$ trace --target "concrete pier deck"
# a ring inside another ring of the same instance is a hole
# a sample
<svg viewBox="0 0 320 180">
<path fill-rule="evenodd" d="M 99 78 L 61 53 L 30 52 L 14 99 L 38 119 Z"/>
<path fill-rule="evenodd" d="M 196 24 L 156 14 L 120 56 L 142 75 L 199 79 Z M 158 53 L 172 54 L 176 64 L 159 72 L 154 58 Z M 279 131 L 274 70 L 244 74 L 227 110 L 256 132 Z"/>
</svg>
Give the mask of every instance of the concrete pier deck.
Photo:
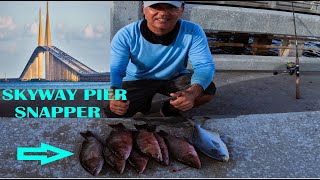
<svg viewBox="0 0 320 180">
<path fill-rule="evenodd" d="M 287 74 L 282 74 L 275 76 L 270 72 L 219 71 L 216 75 L 215 82 L 218 88 L 214 101 L 182 114 L 187 117 L 191 117 L 202 124 L 204 128 L 211 130 L 219 129 L 230 152 L 230 161 L 225 163 L 219 162 L 199 153 L 202 164 L 201 169 L 194 169 L 172 159 L 170 167 L 165 167 L 154 161 L 150 161 L 144 173 L 139 175 L 128 163 L 123 174 L 118 174 L 108 166 L 104 167 L 98 178 L 190 178 L 309 178 L 320 178 L 320 135 L 319 131 L 320 125 L 319 119 L 320 113 L 320 82 L 319 73 L 301 72 L 301 99 L 295 99 L 295 77 Z M 2 139 L 0 143 L 0 178 L 30 178 L 34 177 L 51 178 L 55 177 L 62 178 L 94 178 L 80 166 L 78 155 L 80 146 L 83 140 L 79 133 L 89 129 L 99 135 L 101 139 L 105 139 L 112 130 L 106 125 L 121 122 L 133 129 L 133 123 L 144 124 L 143 119 L 112 119 L 108 118 L 94 119 L 60 118 L 54 119 L 20 119 L 8 117 L 2 117 L 0 123 L 0 132 L 2 132 Z M 41 166 L 39 161 L 17 161 L 17 147 L 39 147 L 41 142 L 75 153 L 72 156 Z M 192 129 L 190 124 L 180 119 L 160 119 L 149 117 L 147 122 L 158 125 L 157 130 L 161 129 L 178 136 L 190 136 Z M 209 116 L 210 119 L 203 121 L 202 116 Z"/>
<path fill-rule="evenodd" d="M 102 173 L 95 177 L 105 178 L 218 178 L 320 178 L 320 147 L 319 143 L 320 139 L 319 131 L 320 125 L 319 121 L 320 111 L 304 113 L 287 113 L 255 115 L 244 115 L 228 118 L 212 118 L 203 122 L 203 127 L 210 130 L 219 129 L 230 151 L 230 161 L 225 163 L 219 162 L 199 153 L 202 165 L 201 169 L 197 169 L 186 166 L 175 160 L 171 160 L 171 165 L 167 167 L 163 166 L 152 160 L 148 164 L 144 174 L 138 174 L 128 163 L 123 174 L 119 175 L 108 166 L 103 167 Z M 141 123 L 145 122 L 126 119 L 47 119 L 24 119 L 2 118 L 0 128 L 2 135 L 0 159 L 0 176 L 4 178 L 18 177 L 23 178 L 49 178 L 53 177 L 62 178 L 94 178 L 80 166 L 78 155 L 81 143 L 84 139 L 79 135 L 80 131 L 90 130 L 98 134 L 103 140 L 112 130 L 106 125 L 121 122 L 132 128 L 133 123 Z M 17 161 L 16 155 L 17 147 L 39 147 L 41 142 L 61 148 L 75 153 L 74 155 L 45 165 L 40 165 L 39 161 Z M 193 129 L 187 123 L 171 121 L 155 122 L 159 124 L 157 128 L 179 136 L 188 136 Z"/>
</svg>

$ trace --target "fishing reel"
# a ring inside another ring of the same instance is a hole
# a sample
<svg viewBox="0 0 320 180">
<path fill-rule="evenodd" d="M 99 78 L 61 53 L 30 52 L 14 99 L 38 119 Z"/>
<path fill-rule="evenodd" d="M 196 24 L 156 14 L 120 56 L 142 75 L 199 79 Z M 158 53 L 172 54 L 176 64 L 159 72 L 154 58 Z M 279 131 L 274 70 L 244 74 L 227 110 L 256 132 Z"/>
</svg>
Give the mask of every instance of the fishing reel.
<svg viewBox="0 0 320 180">
<path fill-rule="evenodd" d="M 290 75 L 293 75 L 295 72 L 297 68 L 296 64 L 293 62 L 288 62 L 286 68 Z"/>
<path fill-rule="evenodd" d="M 298 73 L 298 66 L 293 62 L 287 62 L 286 66 L 286 70 L 281 73 L 290 73 L 288 74 L 292 75 L 297 71 Z M 275 72 L 274 70 L 273 75 L 277 75 L 280 73 L 276 71 Z"/>
</svg>

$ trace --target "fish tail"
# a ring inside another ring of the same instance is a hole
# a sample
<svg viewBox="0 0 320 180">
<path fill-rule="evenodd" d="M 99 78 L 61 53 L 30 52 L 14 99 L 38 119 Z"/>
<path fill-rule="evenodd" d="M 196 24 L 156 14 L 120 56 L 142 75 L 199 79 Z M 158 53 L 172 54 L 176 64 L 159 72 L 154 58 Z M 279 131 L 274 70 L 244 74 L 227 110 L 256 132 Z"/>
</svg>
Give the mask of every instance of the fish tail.
<svg viewBox="0 0 320 180">
<path fill-rule="evenodd" d="M 201 126 L 199 124 L 195 122 L 191 119 L 190 118 L 186 118 L 191 125 L 193 126 L 192 135 L 192 137 L 195 132 L 196 128 L 194 127 Z"/>
<path fill-rule="evenodd" d="M 121 130 L 127 128 L 121 123 L 117 123 L 119 124 L 108 124 L 109 126 L 117 130 Z"/>
<path fill-rule="evenodd" d="M 156 125 L 149 125 L 147 128 L 147 130 L 151 132 L 155 132 L 156 130 Z"/>
<path fill-rule="evenodd" d="M 80 132 L 80 135 L 86 139 L 87 138 L 86 133 L 82 132 Z"/>
<path fill-rule="evenodd" d="M 168 135 L 168 133 L 162 130 L 161 129 L 158 133 L 160 136 L 164 137 Z"/>
<path fill-rule="evenodd" d="M 184 136 L 183 135 L 183 139 L 190 144 L 193 145 L 193 142 L 188 138 Z"/>
<path fill-rule="evenodd" d="M 92 132 L 88 130 L 85 132 L 80 132 L 80 135 L 86 139 L 91 136 L 94 136 Z"/>
<path fill-rule="evenodd" d="M 147 124 L 138 125 L 140 124 L 134 124 L 135 128 L 138 130 L 145 129 L 149 129 L 149 125 Z"/>
<path fill-rule="evenodd" d="M 186 118 L 188 121 L 192 126 L 196 126 L 198 124 L 192 120 L 193 119 L 187 118 Z"/>
</svg>

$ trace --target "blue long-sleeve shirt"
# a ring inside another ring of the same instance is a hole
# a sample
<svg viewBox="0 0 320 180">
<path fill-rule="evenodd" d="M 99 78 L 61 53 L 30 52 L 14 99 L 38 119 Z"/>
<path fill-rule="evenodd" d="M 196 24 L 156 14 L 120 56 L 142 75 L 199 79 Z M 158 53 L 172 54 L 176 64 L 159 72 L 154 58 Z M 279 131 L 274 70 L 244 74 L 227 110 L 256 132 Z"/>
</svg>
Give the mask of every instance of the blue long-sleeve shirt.
<svg viewBox="0 0 320 180">
<path fill-rule="evenodd" d="M 157 44 L 152 44 L 143 37 L 140 31 L 140 25 L 142 20 L 132 23 L 124 27 L 117 32 L 111 42 L 110 65 L 110 73 L 111 85 L 122 89 L 122 84 L 123 80 L 159 79 L 164 80 L 170 79 L 182 73 L 190 73 L 187 69 L 188 58 L 194 72 L 191 79 L 191 84 L 200 84 L 204 89 L 207 88 L 214 76 L 215 72 L 215 65 L 210 51 L 205 33 L 200 26 L 192 22 L 180 19 L 180 29 L 175 41 L 168 46 Z"/>
</svg>

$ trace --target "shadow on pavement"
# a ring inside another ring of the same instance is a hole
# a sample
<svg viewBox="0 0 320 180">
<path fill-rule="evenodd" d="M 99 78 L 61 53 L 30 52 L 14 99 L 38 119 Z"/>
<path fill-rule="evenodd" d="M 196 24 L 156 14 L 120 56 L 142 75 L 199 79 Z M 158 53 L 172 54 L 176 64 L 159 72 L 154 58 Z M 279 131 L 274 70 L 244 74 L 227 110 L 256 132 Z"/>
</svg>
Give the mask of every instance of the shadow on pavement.
<svg viewBox="0 0 320 180">
<path fill-rule="evenodd" d="M 200 107 L 191 110 L 184 114 L 190 117 L 194 116 L 219 115 L 232 116 L 252 114 L 286 113 L 287 112 L 296 112 L 315 111 L 320 110 L 320 73 L 301 72 L 300 81 L 300 90 L 301 98 L 296 100 L 296 76 L 294 75 L 285 74 L 273 75 L 272 72 L 218 72 L 215 77 L 215 81 L 217 88 L 216 97 L 210 102 Z"/>
</svg>

